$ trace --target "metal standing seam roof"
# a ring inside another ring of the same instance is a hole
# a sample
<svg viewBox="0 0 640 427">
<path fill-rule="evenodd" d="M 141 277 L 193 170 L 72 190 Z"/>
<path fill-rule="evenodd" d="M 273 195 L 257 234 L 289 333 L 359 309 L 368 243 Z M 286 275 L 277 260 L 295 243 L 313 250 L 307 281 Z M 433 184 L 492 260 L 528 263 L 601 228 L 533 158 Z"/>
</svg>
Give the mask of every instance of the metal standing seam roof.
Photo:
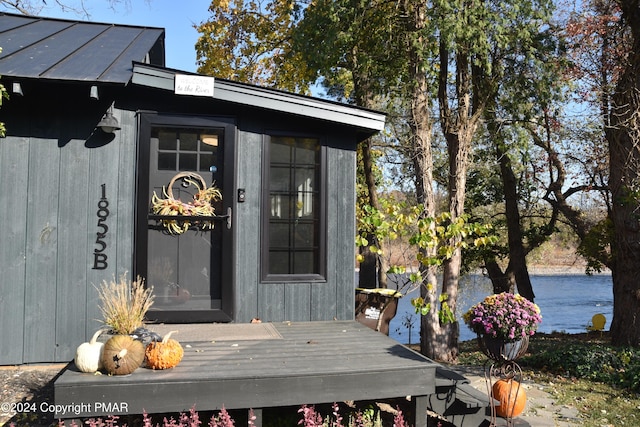
<svg viewBox="0 0 640 427">
<path fill-rule="evenodd" d="M 130 81 L 133 71 L 132 62 L 142 62 L 164 66 L 164 29 L 160 28 L 141 27 L 56 19 L 0 13 L 0 75 L 16 77 L 126 84 Z"/>
</svg>

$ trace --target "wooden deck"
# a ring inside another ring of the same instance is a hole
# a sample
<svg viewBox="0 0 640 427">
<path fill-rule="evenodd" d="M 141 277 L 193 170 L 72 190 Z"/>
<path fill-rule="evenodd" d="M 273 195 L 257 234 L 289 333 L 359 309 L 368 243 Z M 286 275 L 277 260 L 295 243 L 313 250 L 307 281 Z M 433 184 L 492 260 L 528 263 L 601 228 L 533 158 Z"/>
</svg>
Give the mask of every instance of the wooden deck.
<svg viewBox="0 0 640 427">
<path fill-rule="evenodd" d="M 116 414 L 161 413 L 187 411 L 195 404 L 197 410 L 238 409 L 244 408 L 258 410 L 271 407 L 394 398 L 412 396 L 417 414 L 425 414 L 429 396 L 435 393 L 437 364 L 388 337 L 354 321 L 330 321 L 326 322 L 291 322 L 268 324 L 272 331 L 265 336 L 239 336 L 239 340 L 229 335 L 213 337 L 207 334 L 205 325 L 198 334 L 186 335 L 187 341 L 176 335 L 185 348 L 184 358 L 177 367 L 166 371 L 155 371 L 141 367 L 129 376 L 95 375 L 77 372 L 73 363 L 55 382 L 56 418 L 75 418 Z M 224 325 L 211 325 L 217 332 L 224 331 Z M 416 425 L 426 425 L 426 414 L 423 420 L 417 420 Z M 235 325 L 228 325 L 231 334 Z"/>
</svg>

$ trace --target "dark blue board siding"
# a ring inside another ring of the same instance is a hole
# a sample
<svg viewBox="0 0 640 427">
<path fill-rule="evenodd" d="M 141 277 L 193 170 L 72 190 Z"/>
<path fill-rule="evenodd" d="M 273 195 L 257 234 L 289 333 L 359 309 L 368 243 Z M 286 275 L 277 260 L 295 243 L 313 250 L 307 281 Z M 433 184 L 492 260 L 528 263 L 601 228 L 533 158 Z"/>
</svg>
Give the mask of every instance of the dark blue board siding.
<svg viewBox="0 0 640 427">
<path fill-rule="evenodd" d="M 258 315 L 259 318 L 269 322 L 279 322 L 287 320 L 285 313 L 285 307 L 284 303 L 285 299 L 285 285 L 282 283 L 261 283 L 257 282 L 259 300 Z"/>
<path fill-rule="evenodd" d="M 2 343 L 2 354 L 3 364 L 21 363 L 23 357 L 24 335 L 24 315 L 27 310 L 24 306 L 25 293 L 26 245 L 24 233 L 27 225 L 27 207 L 26 186 L 28 182 L 28 174 L 29 142 L 27 138 L 16 137 L 0 140 L 0 193 L 3 201 L 0 205 L 0 265 L 2 269 L 0 279 L 0 343 Z"/>
<path fill-rule="evenodd" d="M 332 194 L 336 197 L 334 204 L 337 212 L 335 221 L 328 220 L 328 224 L 335 226 L 335 232 L 331 233 L 331 245 L 329 254 L 336 254 L 329 257 L 330 262 L 335 262 L 334 270 L 336 274 L 335 280 L 336 296 L 336 317 L 341 320 L 349 320 L 354 318 L 355 280 L 355 212 L 356 200 L 355 191 L 356 169 L 356 153 L 352 151 L 334 149 L 330 151 L 331 164 L 334 168 L 328 176 L 335 176 L 335 182 Z"/>
<path fill-rule="evenodd" d="M 55 360 L 55 335 L 49 328 L 56 323 L 56 311 L 52 308 L 56 298 L 57 255 L 59 234 L 58 226 L 59 188 L 60 173 L 57 167 L 50 166 L 60 164 L 60 150 L 56 142 L 48 139 L 31 138 L 29 146 L 29 168 L 37 173 L 29 173 L 27 197 L 28 203 L 26 235 L 27 252 L 26 257 L 28 261 L 26 268 L 25 288 L 24 347 L 24 362 L 28 363 L 46 360 Z"/>
<path fill-rule="evenodd" d="M 71 140 L 61 149 L 59 203 L 58 269 L 55 306 L 56 316 L 55 332 L 56 340 L 56 360 L 72 359 L 75 353 L 76 339 L 84 335 L 86 324 L 87 265 L 89 248 L 87 236 L 89 216 L 87 204 L 89 173 L 89 151 L 84 146 L 84 140 Z"/>
<path fill-rule="evenodd" d="M 287 283 L 284 288 L 284 303 L 285 311 L 284 315 L 286 320 L 295 321 L 309 321 L 311 317 L 311 288 L 309 283 Z"/>
<path fill-rule="evenodd" d="M 235 203 L 235 220 L 231 230 L 235 240 L 235 287 L 234 302 L 235 320 L 239 322 L 247 322 L 257 316 L 266 316 L 258 310 L 259 292 L 259 272 L 260 248 L 259 240 L 260 232 L 260 212 L 262 185 L 261 181 L 263 136 L 259 133 L 247 131 L 239 131 L 236 145 L 237 157 L 236 164 L 237 188 L 245 188 L 245 203 Z"/>
<path fill-rule="evenodd" d="M 115 114 L 123 128 L 110 143 L 92 146 L 84 139 L 47 136 L 54 135 L 77 135 L 80 131 L 67 122 L 60 128 L 50 123 L 46 126 L 34 119 L 21 130 L 14 126 L 0 144 L 0 224 L 0 264 L 3 273 L 0 278 L 0 339 L 3 344 L 0 365 L 45 362 L 69 361 L 74 357 L 77 345 L 87 340 L 100 325 L 97 293 L 95 287 L 104 281 L 132 271 L 133 237 L 133 212 L 136 141 L 135 134 L 135 113 L 116 110 Z M 93 252 L 96 247 L 97 213 L 102 184 L 106 185 L 109 208 L 107 243 L 108 269 L 95 270 Z M 19 135 L 31 133 L 41 137 L 11 136 L 12 129 Z"/>
<path fill-rule="evenodd" d="M 135 179 L 137 143 L 137 119 L 134 113 L 126 111 L 120 112 L 116 110 L 114 114 L 121 123 L 122 128 L 119 132 L 118 146 L 119 150 L 117 177 L 117 188 L 110 192 L 110 205 L 117 213 L 117 223 L 113 222 L 115 229 L 112 236 L 114 240 L 114 250 L 111 254 L 113 257 L 113 261 L 119 274 L 127 272 L 132 275 L 134 247 L 134 226 L 135 206 L 134 202 L 136 183 Z"/>
<path fill-rule="evenodd" d="M 311 298 L 310 315 L 311 321 L 316 321 L 333 320 L 337 318 L 336 308 L 337 304 L 336 299 L 336 285 L 328 283 L 311 283 L 310 286 Z"/>
</svg>

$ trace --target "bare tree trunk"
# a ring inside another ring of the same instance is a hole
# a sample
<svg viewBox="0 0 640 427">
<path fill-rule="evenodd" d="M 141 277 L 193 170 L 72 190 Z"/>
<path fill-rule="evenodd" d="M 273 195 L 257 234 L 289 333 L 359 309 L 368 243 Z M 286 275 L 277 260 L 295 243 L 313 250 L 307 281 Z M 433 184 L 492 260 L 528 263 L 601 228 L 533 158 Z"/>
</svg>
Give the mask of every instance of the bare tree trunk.
<svg viewBox="0 0 640 427">
<path fill-rule="evenodd" d="M 485 259 L 485 267 L 490 280 L 492 281 L 493 293 L 497 294 L 505 292 L 513 293 L 515 290 L 515 279 L 512 274 L 503 271 L 495 259 Z"/>
<path fill-rule="evenodd" d="M 521 219 L 518 204 L 517 180 L 511 166 L 511 162 L 507 153 L 502 150 L 501 144 L 497 142 L 496 153 L 500 166 L 505 202 L 505 212 L 507 227 L 509 254 L 509 262 L 507 268 L 506 274 L 515 279 L 516 285 L 520 294 L 529 300 L 533 302 L 535 297 L 529 275 L 526 260 L 526 251 L 523 243 L 524 237 L 522 231 Z"/>
<path fill-rule="evenodd" d="M 474 131 L 470 129 L 457 128 L 455 133 L 446 123 L 444 127 L 446 136 L 449 156 L 449 180 L 448 184 L 449 204 L 449 210 L 452 222 L 463 216 L 466 186 L 466 177 L 468 166 L 471 141 Z M 447 297 L 446 303 L 451 311 L 455 316 L 456 311 L 459 279 L 462 262 L 462 251 L 458 247 L 449 259 L 445 260 L 443 267 L 443 279 L 441 293 Z M 442 336 L 438 343 L 439 347 L 439 360 L 453 361 L 457 360 L 458 352 L 459 325 L 457 321 L 441 324 Z M 458 115 L 460 124 L 469 125 L 463 112 L 459 110 Z M 451 241 L 449 245 L 454 246 L 459 242 Z M 464 105 L 460 108 L 469 107 Z M 453 239 L 460 239 L 460 236 Z"/>
<path fill-rule="evenodd" d="M 443 42 L 440 48 L 440 62 L 438 96 L 440 112 L 440 121 L 447 144 L 449 164 L 448 198 L 451 221 L 455 221 L 464 214 L 467 173 L 472 140 L 479 123 L 480 115 L 474 111 L 471 98 L 472 84 L 470 64 L 465 52 L 461 51 L 456 52 L 456 96 L 455 108 L 450 108 L 447 90 L 449 66 L 449 53 Z M 430 337 L 423 345 L 434 354 L 436 359 L 450 362 L 457 361 L 458 349 L 459 326 L 457 321 L 441 324 L 438 319 L 438 333 Z M 457 249 L 443 264 L 443 280 L 441 292 L 447 297 L 446 303 L 454 316 L 456 312 L 459 279 L 461 264 L 461 250 Z M 457 242 L 453 241 L 449 245 L 455 246 Z"/>
<path fill-rule="evenodd" d="M 421 48 L 426 45 L 421 33 L 426 24 L 426 3 L 412 0 L 405 0 L 402 4 L 404 15 L 408 17 L 407 22 L 409 64 L 410 116 L 408 121 L 411 155 L 414 168 L 417 202 L 423 206 L 423 217 L 435 217 L 436 210 L 435 197 L 433 186 L 432 123 L 430 108 L 429 88 L 425 66 L 425 58 Z M 432 309 L 425 315 L 421 316 L 421 353 L 433 359 L 438 359 L 443 352 L 435 344 L 442 333 L 439 322 L 438 311 L 438 301 L 436 289 L 437 279 L 435 267 L 420 265 L 423 282 L 421 288 L 421 296 Z M 436 248 L 420 249 L 427 258 L 436 255 Z"/>
<path fill-rule="evenodd" d="M 614 345 L 625 345 L 640 346 L 640 261 L 640 96 L 640 2 L 636 0 L 618 0 L 623 12 L 623 20 L 631 31 L 633 44 L 625 65 L 625 70 L 617 84 L 612 101 L 612 109 L 610 125 L 606 132 L 610 156 L 610 184 L 613 203 L 612 214 L 614 229 L 614 266 L 612 270 L 614 302 L 614 313 L 610 331 Z"/>
</svg>

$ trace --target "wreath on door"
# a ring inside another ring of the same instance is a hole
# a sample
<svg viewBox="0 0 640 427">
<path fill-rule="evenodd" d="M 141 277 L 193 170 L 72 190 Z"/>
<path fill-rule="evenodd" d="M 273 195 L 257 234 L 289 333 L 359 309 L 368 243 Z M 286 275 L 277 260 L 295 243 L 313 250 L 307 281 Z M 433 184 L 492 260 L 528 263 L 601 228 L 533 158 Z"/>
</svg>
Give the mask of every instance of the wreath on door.
<svg viewBox="0 0 640 427">
<path fill-rule="evenodd" d="M 151 211 L 156 215 L 163 217 L 180 217 L 175 219 L 161 218 L 160 221 L 170 235 L 178 235 L 187 231 L 191 225 L 210 230 L 214 228 L 213 218 L 216 214 L 212 203 L 222 200 L 221 191 L 213 184 L 208 187 L 202 176 L 194 172 L 182 172 L 177 174 L 172 178 L 167 187 L 163 187 L 163 199 L 153 192 Z M 172 191 L 174 183 L 182 178 L 184 187 L 194 186 L 197 190 L 191 201 L 185 202 L 175 198 Z"/>
</svg>

